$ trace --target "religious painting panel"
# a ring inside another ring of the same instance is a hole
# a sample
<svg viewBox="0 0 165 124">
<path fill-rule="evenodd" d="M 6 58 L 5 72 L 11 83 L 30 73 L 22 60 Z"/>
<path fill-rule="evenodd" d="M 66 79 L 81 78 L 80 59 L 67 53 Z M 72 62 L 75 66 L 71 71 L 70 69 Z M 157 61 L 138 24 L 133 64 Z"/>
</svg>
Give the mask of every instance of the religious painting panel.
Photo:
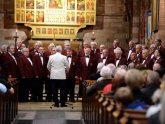
<svg viewBox="0 0 165 124">
<path fill-rule="evenodd" d="M 34 0 L 26 0 L 26 9 L 34 9 Z"/>
<path fill-rule="evenodd" d="M 42 34 L 46 34 L 46 28 L 42 28 Z"/>
<path fill-rule="evenodd" d="M 77 23 L 81 24 L 85 22 L 85 12 L 77 12 Z"/>
<path fill-rule="evenodd" d="M 36 9 L 44 9 L 45 7 L 45 0 L 36 0 Z"/>
<path fill-rule="evenodd" d="M 63 9 L 64 7 L 64 3 L 63 5 L 64 0 L 49 0 L 49 8 L 52 9 Z"/>
<path fill-rule="evenodd" d="M 25 7 L 25 0 L 20 0 L 21 8 L 22 9 L 26 8 Z"/>
<path fill-rule="evenodd" d="M 85 10 L 85 0 L 77 0 L 77 10 Z"/>
<path fill-rule="evenodd" d="M 16 8 L 21 8 L 21 0 L 17 0 L 16 4 Z"/>
<path fill-rule="evenodd" d="M 44 22 L 44 11 L 36 11 L 36 22 Z"/>
<path fill-rule="evenodd" d="M 53 32 L 52 28 L 48 28 L 48 34 L 53 34 Z"/>
<path fill-rule="evenodd" d="M 67 0 L 67 9 L 70 10 L 75 10 L 75 0 Z"/>
<path fill-rule="evenodd" d="M 21 22 L 25 22 L 25 11 L 23 10 L 21 10 Z"/>
<path fill-rule="evenodd" d="M 32 11 L 28 10 L 30 11 L 26 11 L 26 21 L 29 22 L 34 22 L 34 11 Z"/>
<path fill-rule="evenodd" d="M 75 22 L 75 12 L 67 12 L 67 22 L 71 22 L 71 23 Z"/>
</svg>

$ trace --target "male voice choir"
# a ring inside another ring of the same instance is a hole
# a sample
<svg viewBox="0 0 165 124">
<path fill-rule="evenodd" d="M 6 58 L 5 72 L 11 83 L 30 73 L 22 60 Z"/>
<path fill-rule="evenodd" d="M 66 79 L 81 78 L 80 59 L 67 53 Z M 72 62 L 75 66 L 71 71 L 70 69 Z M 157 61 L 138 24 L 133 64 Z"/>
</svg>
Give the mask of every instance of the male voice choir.
<svg viewBox="0 0 165 124">
<path fill-rule="evenodd" d="M 54 101 L 57 107 L 61 102 L 61 108 L 66 106 L 65 102 L 68 100 L 75 103 L 75 82 L 79 82 L 79 88 L 78 97 L 82 97 L 82 82 L 85 80 L 92 79 L 96 80 L 100 76 L 98 72 L 99 66 L 101 62 L 104 65 L 112 64 L 117 67 L 125 68 L 143 68 L 153 70 L 159 70 L 165 67 L 165 61 L 164 63 L 165 53 L 165 48 L 162 47 L 160 38 L 148 47 L 142 44 L 136 44 L 133 40 L 129 41 L 128 47 L 127 49 L 121 48 L 119 39 L 114 39 L 112 47 L 108 49 L 103 43 L 98 47 L 97 43 L 94 41 L 90 43 L 89 41 L 84 41 L 82 49 L 78 52 L 72 49 L 69 41 L 64 41 L 63 50 L 61 46 L 50 43 L 47 50 L 41 45 L 43 45 L 41 41 L 37 41 L 34 45 L 32 49 L 27 48 L 22 42 L 18 40 L 15 45 L 2 45 L 0 55 L 1 73 L 0 71 L 1 77 L 12 78 L 18 78 L 20 82 L 19 85 L 19 101 L 22 102 L 32 101 L 39 102 L 43 101 L 43 92 L 47 93 L 46 94 L 46 101 Z M 60 101 L 58 98 L 58 89 L 60 89 Z M 28 95 L 31 94 L 31 96 Z"/>
</svg>

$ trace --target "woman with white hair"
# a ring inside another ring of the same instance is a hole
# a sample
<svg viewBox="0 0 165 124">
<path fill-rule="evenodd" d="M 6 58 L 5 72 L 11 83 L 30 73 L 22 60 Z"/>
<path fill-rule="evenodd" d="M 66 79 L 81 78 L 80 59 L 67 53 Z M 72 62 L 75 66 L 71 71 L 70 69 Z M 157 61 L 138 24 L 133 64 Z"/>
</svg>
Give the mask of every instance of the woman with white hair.
<svg viewBox="0 0 165 124">
<path fill-rule="evenodd" d="M 97 72 L 93 74 L 90 75 L 90 80 L 96 80 L 101 77 L 100 72 L 103 67 L 104 67 L 104 63 L 100 62 L 99 64 L 98 62 L 97 68 Z"/>
<path fill-rule="evenodd" d="M 96 82 L 96 83 L 88 87 L 87 88 L 87 95 L 91 96 L 97 92 L 98 90 L 102 90 L 107 84 L 111 82 L 112 78 L 112 72 L 109 67 L 105 66 L 101 69 L 100 74 L 102 77 L 99 78 Z"/>
</svg>

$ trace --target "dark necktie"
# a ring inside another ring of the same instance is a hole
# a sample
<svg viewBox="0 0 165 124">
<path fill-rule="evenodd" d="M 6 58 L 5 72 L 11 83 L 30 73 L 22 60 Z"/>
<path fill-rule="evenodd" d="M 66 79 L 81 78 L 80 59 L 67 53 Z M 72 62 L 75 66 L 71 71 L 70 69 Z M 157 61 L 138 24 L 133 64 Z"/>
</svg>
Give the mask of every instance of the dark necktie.
<svg viewBox="0 0 165 124">
<path fill-rule="evenodd" d="M 86 56 L 86 58 L 89 58 L 89 56 Z"/>
</svg>

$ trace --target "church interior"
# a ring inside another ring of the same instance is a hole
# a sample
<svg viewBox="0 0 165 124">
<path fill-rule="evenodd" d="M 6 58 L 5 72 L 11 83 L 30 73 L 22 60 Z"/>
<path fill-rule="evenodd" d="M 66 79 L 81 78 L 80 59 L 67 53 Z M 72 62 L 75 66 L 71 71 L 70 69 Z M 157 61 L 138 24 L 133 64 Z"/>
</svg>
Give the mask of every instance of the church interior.
<svg viewBox="0 0 165 124">
<path fill-rule="evenodd" d="M 96 124 L 165 124 L 165 43 L 165 0 L 0 0 L 0 124 Z"/>
</svg>

